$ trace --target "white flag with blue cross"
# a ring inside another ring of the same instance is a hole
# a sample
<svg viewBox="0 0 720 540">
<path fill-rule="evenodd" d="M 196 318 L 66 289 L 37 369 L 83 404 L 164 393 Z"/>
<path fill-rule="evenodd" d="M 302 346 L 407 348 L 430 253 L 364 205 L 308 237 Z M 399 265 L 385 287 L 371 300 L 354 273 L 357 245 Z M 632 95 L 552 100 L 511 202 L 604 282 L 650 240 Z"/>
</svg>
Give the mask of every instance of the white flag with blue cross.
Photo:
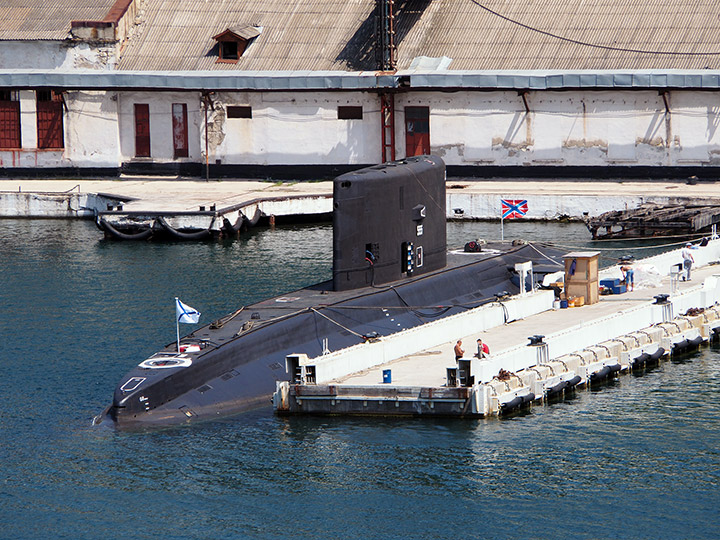
<svg viewBox="0 0 720 540">
<path fill-rule="evenodd" d="M 198 323 L 201 313 L 193 308 L 183 303 L 176 297 L 175 299 L 176 303 L 176 317 L 178 323 Z"/>
</svg>

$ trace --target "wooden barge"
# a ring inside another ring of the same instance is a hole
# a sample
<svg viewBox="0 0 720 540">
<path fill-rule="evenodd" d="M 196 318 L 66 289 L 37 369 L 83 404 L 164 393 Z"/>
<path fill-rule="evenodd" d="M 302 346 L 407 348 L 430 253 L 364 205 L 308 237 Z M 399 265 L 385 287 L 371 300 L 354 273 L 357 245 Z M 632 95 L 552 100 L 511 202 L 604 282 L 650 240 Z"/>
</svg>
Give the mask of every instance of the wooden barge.
<svg viewBox="0 0 720 540">
<path fill-rule="evenodd" d="M 592 235 L 593 239 L 620 239 L 680 235 L 691 235 L 710 231 L 711 227 L 720 221 L 720 204 L 710 204 L 684 205 L 678 204 L 666 205 L 646 204 L 637 208 L 607 212 L 595 217 L 586 219 L 585 224 Z"/>
</svg>

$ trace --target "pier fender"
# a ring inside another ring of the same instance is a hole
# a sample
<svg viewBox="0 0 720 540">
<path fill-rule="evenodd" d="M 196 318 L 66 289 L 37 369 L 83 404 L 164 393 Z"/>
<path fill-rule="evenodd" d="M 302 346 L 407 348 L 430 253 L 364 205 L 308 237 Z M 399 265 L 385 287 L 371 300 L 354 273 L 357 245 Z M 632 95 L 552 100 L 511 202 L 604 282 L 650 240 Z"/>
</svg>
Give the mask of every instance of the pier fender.
<svg viewBox="0 0 720 540">
<path fill-rule="evenodd" d="M 603 380 L 607 378 L 611 374 L 611 370 L 609 366 L 604 366 L 599 370 L 591 374 L 589 378 L 590 382 L 598 382 Z"/>
<path fill-rule="evenodd" d="M 198 240 L 207 238 L 211 236 L 211 230 L 215 220 L 214 216 L 208 229 L 202 230 L 197 232 L 187 233 L 182 232 L 174 228 L 168 224 L 164 217 L 160 216 L 156 219 L 161 227 L 172 236 L 179 239 L 188 240 Z"/>
<path fill-rule="evenodd" d="M 555 396 L 564 391 L 568 386 L 568 380 L 562 380 L 555 385 L 550 387 L 545 390 L 545 397 L 548 398 Z"/>
<path fill-rule="evenodd" d="M 530 403 L 535 400 L 535 394 L 529 391 L 521 395 L 519 395 L 516 393 L 514 397 L 506 401 L 500 401 L 499 406 L 499 414 L 505 414 L 510 412 L 521 407 Z M 521 391 L 525 389 L 519 389 Z"/>
<path fill-rule="evenodd" d="M 470 409 L 472 414 L 477 415 L 485 415 L 487 412 L 487 407 L 488 389 L 486 385 L 474 385 L 471 391 L 470 402 Z"/>
<path fill-rule="evenodd" d="M 575 376 L 568 380 L 567 383 L 567 387 L 570 388 L 574 387 L 581 382 L 582 378 L 578 375 L 575 375 Z"/>
<path fill-rule="evenodd" d="M 707 323 L 702 324 L 701 331 L 701 335 L 706 339 L 715 339 L 720 331 L 720 320 L 714 320 L 713 322 Z"/>
<path fill-rule="evenodd" d="M 645 352 L 644 352 L 632 360 L 631 364 L 633 368 L 640 367 L 644 365 L 651 359 L 651 355 Z"/>
<path fill-rule="evenodd" d="M 650 355 L 650 361 L 657 362 L 665 353 L 666 352 L 664 348 L 660 347 L 658 347 L 658 348 L 655 352 Z"/>
<path fill-rule="evenodd" d="M 514 398 L 506 402 L 501 402 L 499 412 L 500 415 L 508 413 L 520 407 L 524 402 L 522 396 L 515 396 Z"/>
<path fill-rule="evenodd" d="M 720 327 L 714 327 L 710 336 L 710 340 L 717 341 L 720 337 Z"/>
<path fill-rule="evenodd" d="M 96 220 L 96 226 L 113 237 L 120 240 L 142 240 L 149 239 L 153 234 L 153 228 L 152 223 L 147 229 L 135 234 L 124 233 L 120 231 L 113 226 L 102 217 L 98 217 Z"/>
<path fill-rule="evenodd" d="M 262 216 L 262 213 L 259 207 L 256 207 L 255 213 L 254 213 L 253 217 L 247 220 L 248 225 L 252 227 L 256 225 Z"/>
</svg>

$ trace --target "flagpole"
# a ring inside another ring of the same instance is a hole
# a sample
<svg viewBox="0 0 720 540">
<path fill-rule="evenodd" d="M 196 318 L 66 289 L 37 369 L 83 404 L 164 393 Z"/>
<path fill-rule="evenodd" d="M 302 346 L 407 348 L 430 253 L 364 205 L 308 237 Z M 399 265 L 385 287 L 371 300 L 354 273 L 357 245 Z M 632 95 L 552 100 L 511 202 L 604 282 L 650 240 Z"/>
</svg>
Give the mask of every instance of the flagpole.
<svg viewBox="0 0 720 540">
<path fill-rule="evenodd" d="M 179 327 L 179 318 L 177 314 L 177 307 L 178 297 L 175 297 L 176 305 L 176 325 L 177 345 L 177 351 L 179 354 L 180 350 L 180 346 Z"/>
<path fill-rule="evenodd" d="M 503 214 L 501 209 L 501 242 L 504 242 L 504 212 Z"/>
</svg>

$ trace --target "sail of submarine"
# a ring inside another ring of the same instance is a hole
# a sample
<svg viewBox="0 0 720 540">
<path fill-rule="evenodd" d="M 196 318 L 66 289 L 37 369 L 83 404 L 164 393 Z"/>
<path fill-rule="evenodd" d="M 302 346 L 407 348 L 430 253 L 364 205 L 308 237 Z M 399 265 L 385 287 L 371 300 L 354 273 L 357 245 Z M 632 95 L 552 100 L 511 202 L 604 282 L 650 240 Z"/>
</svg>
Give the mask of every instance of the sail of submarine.
<svg viewBox="0 0 720 540">
<path fill-rule="evenodd" d="M 291 379 L 286 358 L 300 352 L 311 358 L 385 336 L 470 309 L 495 299 L 500 292 L 518 292 L 518 287 L 512 283 L 512 269 L 517 262 L 547 263 L 547 256 L 530 245 L 515 246 L 500 252 L 448 255 L 446 241 L 445 164 L 439 157 L 424 155 L 370 167 L 336 177 L 334 181 L 333 212 L 333 275 L 332 280 L 255 303 L 197 330 L 180 340 L 180 352 L 174 342 L 128 372 L 116 387 L 112 403 L 99 418 L 112 421 L 119 428 L 170 425 L 225 416 L 268 405 L 277 382 Z"/>
</svg>

